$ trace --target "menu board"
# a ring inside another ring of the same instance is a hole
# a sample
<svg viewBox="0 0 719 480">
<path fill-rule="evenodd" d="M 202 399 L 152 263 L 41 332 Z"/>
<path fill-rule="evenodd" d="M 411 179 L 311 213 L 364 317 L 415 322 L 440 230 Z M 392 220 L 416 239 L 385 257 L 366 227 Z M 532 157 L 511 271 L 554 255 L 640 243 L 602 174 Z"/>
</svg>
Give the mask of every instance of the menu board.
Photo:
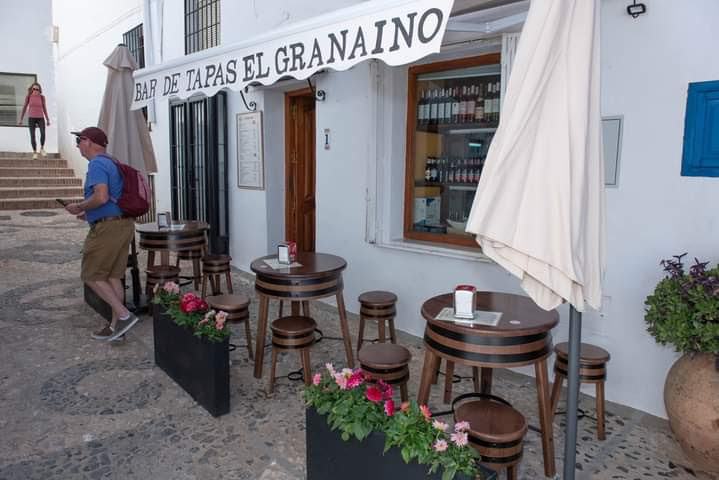
<svg viewBox="0 0 719 480">
<path fill-rule="evenodd" d="M 242 188 L 257 189 L 264 189 L 263 147 L 262 126 L 262 111 L 237 114 L 237 137 L 238 175 L 238 187 Z"/>
</svg>

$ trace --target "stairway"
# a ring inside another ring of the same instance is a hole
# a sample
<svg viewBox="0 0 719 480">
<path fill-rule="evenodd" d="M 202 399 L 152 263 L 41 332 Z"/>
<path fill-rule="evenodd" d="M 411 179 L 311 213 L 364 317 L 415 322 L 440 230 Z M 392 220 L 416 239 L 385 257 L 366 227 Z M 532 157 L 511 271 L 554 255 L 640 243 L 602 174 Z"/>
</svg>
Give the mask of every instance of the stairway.
<svg viewBox="0 0 719 480">
<path fill-rule="evenodd" d="M 0 210 L 16 210 L 51 209 L 62 208 L 54 199 L 59 198 L 70 202 L 81 201 L 83 197 L 82 179 L 74 177 L 74 171 L 67 167 L 67 162 L 59 157 L 59 154 L 48 154 L 44 157 L 38 155 L 38 159 L 32 160 L 32 153 L 0 152 Z"/>
</svg>

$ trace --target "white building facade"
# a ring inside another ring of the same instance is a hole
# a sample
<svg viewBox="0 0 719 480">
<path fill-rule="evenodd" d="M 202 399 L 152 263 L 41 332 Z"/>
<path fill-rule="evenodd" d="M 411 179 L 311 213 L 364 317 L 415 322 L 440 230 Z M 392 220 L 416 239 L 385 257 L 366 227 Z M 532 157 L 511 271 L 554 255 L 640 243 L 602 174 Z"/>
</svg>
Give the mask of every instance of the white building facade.
<svg viewBox="0 0 719 480">
<path fill-rule="evenodd" d="M 692 9 L 672 2 L 650 2 L 648 13 L 635 19 L 626 14 L 626 1 L 602 0 L 602 115 L 624 118 L 618 185 L 607 189 L 608 258 L 603 310 L 584 314 L 583 341 L 602 346 L 612 354 L 605 394 L 609 399 L 665 418 L 662 392 L 665 375 L 678 354 L 657 345 L 646 331 L 643 318 L 644 301 L 662 275 L 658 261 L 684 252 L 700 259 L 717 261 L 719 191 L 715 179 L 680 176 L 687 83 L 719 79 L 719 54 L 714 45 L 713 19 L 719 18 L 719 4 L 713 0 L 696 0 Z M 477 289 L 521 294 L 517 280 L 473 249 L 404 239 L 405 168 L 409 66 L 392 67 L 370 60 L 343 72 L 327 71 L 311 78 L 313 86 L 326 92 L 326 100 L 315 103 L 315 251 L 337 254 L 346 259 L 345 297 L 349 311 L 358 312 L 357 296 L 363 291 L 387 288 L 398 295 L 397 328 L 421 337 L 425 324 L 419 312 L 425 299 L 452 290 L 457 284 L 473 284 Z M 105 83 L 104 60 L 127 31 L 144 24 L 147 66 L 179 59 L 186 54 L 186 4 L 180 0 L 153 0 L 93 2 L 82 0 L 83 17 L 99 19 L 90 25 L 79 22 L 77 2 L 54 1 L 54 21 L 60 32 L 57 60 L 57 104 L 60 152 L 78 169 L 85 167 L 66 131 L 96 124 Z M 288 80 L 266 87 L 251 87 L 245 98 L 263 112 L 264 189 L 246 189 L 237 187 L 237 115 L 247 111 L 239 92 L 228 92 L 224 117 L 227 190 L 228 248 L 234 266 L 247 272 L 252 259 L 275 252 L 277 244 L 286 239 L 285 94 L 308 86 L 306 81 Z M 358 3 L 348 0 L 237 2 L 219 0 L 220 46 L 230 45 L 287 24 Z M 177 148 L 170 103 L 158 101 L 149 115 L 158 167 L 155 183 L 159 211 L 172 211 L 173 148 Z M 500 51 L 500 43 L 487 41 L 451 48 L 417 62 L 424 64 Z M 555 343 L 567 339 L 568 307 L 560 308 L 561 324 L 554 330 Z"/>
</svg>

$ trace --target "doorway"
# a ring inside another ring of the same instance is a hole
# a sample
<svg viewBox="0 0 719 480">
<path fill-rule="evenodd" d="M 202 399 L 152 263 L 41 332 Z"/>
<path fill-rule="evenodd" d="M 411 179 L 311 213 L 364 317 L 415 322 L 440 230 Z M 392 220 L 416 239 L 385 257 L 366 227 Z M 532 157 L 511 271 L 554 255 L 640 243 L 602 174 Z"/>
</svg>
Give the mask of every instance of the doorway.
<svg viewBox="0 0 719 480">
<path fill-rule="evenodd" d="M 225 92 L 221 92 L 209 98 L 204 96 L 170 103 L 170 133 L 172 217 L 176 219 L 204 221 L 210 225 L 208 235 L 209 251 L 214 254 L 229 254 L 229 224 L 227 174 L 227 101 Z"/>
<path fill-rule="evenodd" d="M 285 93 L 285 239 L 295 241 L 299 252 L 315 252 L 315 224 L 316 220 L 315 183 L 316 173 L 315 156 L 315 98 L 313 93 L 309 88 Z"/>
</svg>

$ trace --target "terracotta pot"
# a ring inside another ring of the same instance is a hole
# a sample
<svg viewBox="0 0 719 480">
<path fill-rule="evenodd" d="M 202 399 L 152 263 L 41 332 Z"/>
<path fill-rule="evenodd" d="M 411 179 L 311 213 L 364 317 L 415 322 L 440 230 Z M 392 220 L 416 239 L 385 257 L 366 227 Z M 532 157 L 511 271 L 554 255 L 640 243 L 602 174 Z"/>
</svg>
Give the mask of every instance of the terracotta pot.
<svg viewBox="0 0 719 480">
<path fill-rule="evenodd" d="M 711 472 L 719 472 L 719 372 L 715 367 L 716 356 L 711 354 L 696 354 L 693 358 L 688 355 L 684 355 L 676 361 L 667 375 L 664 392 L 665 405 L 671 428 L 682 448 L 696 469 Z"/>
</svg>

